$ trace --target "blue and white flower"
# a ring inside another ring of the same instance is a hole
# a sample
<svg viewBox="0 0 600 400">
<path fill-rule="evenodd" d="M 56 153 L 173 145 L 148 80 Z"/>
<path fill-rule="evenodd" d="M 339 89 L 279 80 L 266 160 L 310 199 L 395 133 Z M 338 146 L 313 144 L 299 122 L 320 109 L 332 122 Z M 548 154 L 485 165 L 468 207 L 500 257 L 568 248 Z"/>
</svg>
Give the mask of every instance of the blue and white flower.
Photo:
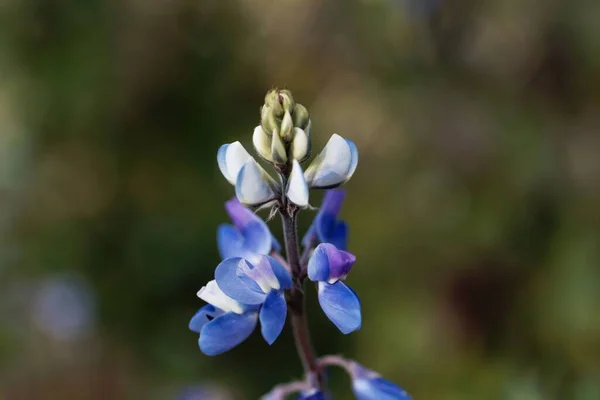
<svg viewBox="0 0 600 400">
<path fill-rule="evenodd" d="M 313 281 L 318 282 L 318 299 L 322 309 L 327 316 L 343 334 L 348 334 L 361 328 L 362 321 L 360 300 L 354 291 L 342 282 L 348 274 L 352 266 L 356 260 L 355 256 L 348 252 L 340 250 L 330 243 L 323 243 L 316 248 L 311 257 L 308 264 L 308 278 Z"/>
<path fill-rule="evenodd" d="M 253 263 L 260 262 L 260 255 L 268 255 L 273 251 L 277 252 L 281 249 L 279 244 L 270 231 L 266 223 L 251 210 L 242 205 L 236 198 L 225 203 L 225 207 L 234 225 L 225 224 L 219 225 L 217 232 L 217 239 L 219 251 L 222 259 L 237 257 L 243 258 Z"/>
<path fill-rule="evenodd" d="M 246 340 L 253 331 L 260 319 L 262 336 L 269 344 L 273 343 L 281 333 L 287 316 L 287 307 L 284 296 L 284 290 L 292 287 L 292 281 L 288 271 L 277 260 L 263 255 L 258 263 L 252 264 L 241 258 L 229 258 L 220 263 L 215 272 L 215 280 L 211 281 L 198 292 L 198 296 L 209 304 L 201 308 L 191 320 L 189 326 L 191 330 L 200 334 L 199 345 L 201 351 L 208 355 L 217 355 L 229 350 Z"/>
<path fill-rule="evenodd" d="M 226 144 L 220 147 L 217 156 L 218 164 L 221 172 L 228 181 L 235 186 L 237 197 L 241 203 L 252 206 L 261 206 L 275 199 L 277 195 L 277 184 L 273 179 L 257 162 L 238 141 L 230 144 Z"/>
<path fill-rule="evenodd" d="M 338 219 L 345 196 L 345 191 L 341 190 L 328 190 L 325 195 L 321 206 L 312 224 L 303 239 L 303 246 L 308 247 L 322 243 L 330 243 L 342 250 L 347 250 L 348 226 L 346 222 Z"/>
<path fill-rule="evenodd" d="M 358 165 L 358 151 L 356 145 L 350 140 L 344 138 L 337 134 L 334 134 L 321 152 L 312 162 L 306 170 L 304 174 L 307 183 L 310 188 L 327 189 L 334 188 L 342 185 L 348 181 L 353 175 Z"/>
<path fill-rule="evenodd" d="M 351 371 L 353 392 L 358 400 L 412 400 L 407 392 L 393 383 L 383 378 L 377 373 L 367 369 L 354 361 Z"/>
</svg>

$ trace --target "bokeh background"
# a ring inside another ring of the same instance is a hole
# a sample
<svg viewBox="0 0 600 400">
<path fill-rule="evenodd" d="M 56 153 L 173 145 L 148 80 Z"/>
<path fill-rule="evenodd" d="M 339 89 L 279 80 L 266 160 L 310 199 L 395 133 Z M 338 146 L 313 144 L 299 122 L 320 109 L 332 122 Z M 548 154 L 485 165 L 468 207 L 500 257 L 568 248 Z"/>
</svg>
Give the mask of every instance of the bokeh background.
<svg viewBox="0 0 600 400">
<path fill-rule="evenodd" d="M 0 8 L 0 400 L 172 399 L 190 386 L 220 391 L 220 398 L 255 399 L 275 385 L 302 374 L 288 330 L 270 349 L 256 333 L 243 345 L 215 359 L 201 355 L 187 321 L 203 303 L 195 295 L 217 266 L 215 227 L 227 219 L 222 203 L 234 194 L 217 169 L 215 155 L 219 144 L 239 140 L 249 148 L 264 94 L 271 86 L 288 87 L 311 112 L 315 150 L 336 132 L 357 142 L 361 156 L 342 215 L 351 225 L 350 247 L 359 260 L 347 282 L 361 295 L 364 313 L 363 330 L 343 337 L 322 314 L 310 291 L 311 322 L 316 350 L 355 358 L 406 388 L 418 400 L 507 399 L 511 400 L 600 399 L 600 28 L 600 2 L 593 0 L 347 0 L 343 1 L 191 0 L 2 0 Z M 350 399 L 349 382 L 342 372 L 333 372 L 330 380 L 340 399 Z M 302 214 L 301 227 L 306 229 L 314 213 Z M 277 235 L 281 230 L 276 219 L 270 224 Z"/>
</svg>

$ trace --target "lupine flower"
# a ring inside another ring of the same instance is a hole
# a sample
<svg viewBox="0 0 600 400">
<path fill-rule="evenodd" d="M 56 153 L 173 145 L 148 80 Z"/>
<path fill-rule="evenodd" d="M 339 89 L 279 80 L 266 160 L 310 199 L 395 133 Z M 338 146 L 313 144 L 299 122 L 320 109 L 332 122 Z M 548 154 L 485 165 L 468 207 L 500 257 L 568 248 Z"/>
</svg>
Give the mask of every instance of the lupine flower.
<svg viewBox="0 0 600 400">
<path fill-rule="evenodd" d="M 311 257 L 308 264 L 308 275 L 309 279 L 318 283 L 318 297 L 321 307 L 326 315 L 338 328 L 343 334 L 348 334 L 360 328 L 362 319 L 359 298 L 353 290 L 342 282 L 348 274 L 356 259 L 351 253 L 337 249 L 333 244 L 323 243 L 316 248 Z"/>
<path fill-rule="evenodd" d="M 312 162 L 305 172 L 305 178 L 310 188 L 327 189 L 338 187 L 347 182 L 353 176 L 358 164 L 358 151 L 356 145 L 351 140 L 345 139 L 337 134 L 334 134 L 330 139 L 322 151 Z"/>
<path fill-rule="evenodd" d="M 261 332 L 267 343 L 272 344 L 280 334 L 286 320 L 287 306 L 282 291 L 291 288 L 292 282 L 288 271 L 277 260 L 263 255 L 258 263 L 252 264 L 242 258 L 229 258 L 220 263 L 215 272 L 215 280 L 211 281 L 198 292 L 198 296 L 209 304 L 201 308 L 191 320 L 189 326 L 191 330 L 200 334 L 199 347 L 206 355 L 217 355 L 229 350 L 241 343 L 253 332 L 260 318 Z"/>
<path fill-rule="evenodd" d="M 348 227 L 346 222 L 337 219 L 341 209 L 345 196 L 345 191 L 341 190 L 328 190 L 325 195 L 321 206 L 312 224 L 303 239 L 303 243 L 304 247 L 308 247 L 312 244 L 326 243 L 330 243 L 342 250 L 347 250 Z"/>
<path fill-rule="evenodd" d="M 273 179 L 256 161 L 245 149 L 239 141 L 221 146 L 217 154 L 218 164 L 221 172 L 228 181 L 235 186 L 237 197 L 241 203 L 253 206 L 261 206 L 273 200 L 276 196 L 277 184 Z"/>
<path fill-rule="evenodd" d="M 352 376 L 352 385 L 355 396 L 359 400 L 412 400 L 407 392 L 391 382 L 383 378 L 377 373 L 367 369 L 354 361 L 351 372 Z"/>
<path fill-rule="evenodd" d="M 261 255 L 268 255 L 272 251 L 279 251 L 281 247 L 271 233 L 266 223 L 252 211 L 241 204 L 236 198 L 226 202 L 225 207 L 234 225 L 224 224 L 219 226 L 217 234 L 217 241 L 219 250 L 222 260 L 233 257 L 244 258 L 252 263 L 259 262 Z"/>
<path fill-rule="evenodd" d="M 308 188 L 302 168 L 297 160 L 293 160 L 293 168 L 287 188 L 282 189 L 274 180 L 247 152 L 239 142 L 222 145 L 217 156 L 220 169 L 225 178 L 235 185 L 237 198 L 243 204 L 256 207 L 262 206 L 274 200 L 276 196 L 284 190 L 292 202 L 304 209 L 308 204 Z"/>
</svg>

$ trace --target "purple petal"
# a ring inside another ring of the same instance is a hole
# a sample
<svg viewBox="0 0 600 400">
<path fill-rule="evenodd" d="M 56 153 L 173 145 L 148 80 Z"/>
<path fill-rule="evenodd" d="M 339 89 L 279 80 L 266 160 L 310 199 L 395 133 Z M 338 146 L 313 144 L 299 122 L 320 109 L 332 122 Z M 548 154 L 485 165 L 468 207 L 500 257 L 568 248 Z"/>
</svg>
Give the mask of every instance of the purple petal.
<svg viewBox="0 0 600 400">
<path fill-rule="evenodd" d="M 345 279 L 356 259 L 354 255 L 348 252 L 337 249 L 334 245 L 327 243 L 321 243 L 315 250 L 309 261 L 308 268 L 308 275 L 311 280 L 316 281 L 325 281 L 332 283 L 340 279 Z"/>
<path fill-rule="evenodd" d="M 253 212 L 241 204 L 238 200 L 234 198 L 226 203 L 225 207 L 235 226 L 241 234 L 245 241 L 244 246 L 254 253 L 268 255 L 273 246 L 272 236 L 265 222 Z"/>
<path fill-rule="evenodd" d="M 248 266 L 248 262 L 240 258 L 229 258 L 220 263 L 215 270 L 215 279 L 219 288 L 228 296 L 240 303 L 251 305 L 262 304 L 265 299 L 265 294 L 260 288 L 256 282 L 243 273 L 243 269 Z"/>
<path fill-rule="evenodd" d="M 258 320 L 258 315 L 255 311 L 242 314 L 226 313 L 216 318 L 203 326 L 200 333 L 199 346 L 202 352 L 207 355 L 212 356 L 217 355 L 229 350 L 238 345 L 248 338 L 255 328 Z"/>
<path fill-rule="evenodd" d="M 283 293 L 279 291 L 271 291 L 268 295 L 260 311 L 261 332 L 266 342 L 270 345 L 277 339 L 284 327 L 287 313 L 287 305 Z"/>
<path fill-rule="evenodd" d="M 354 291 L 342 282 L 339 281 L 333 284 L 319 282 L 318 289 L 318 298 L 322 309 L 327 316 L 338 328 L 343 334 L 348 334 L 356 330 L 360 329 L 362 321 L 360 306 L 360 301 Z"/>
</svg>

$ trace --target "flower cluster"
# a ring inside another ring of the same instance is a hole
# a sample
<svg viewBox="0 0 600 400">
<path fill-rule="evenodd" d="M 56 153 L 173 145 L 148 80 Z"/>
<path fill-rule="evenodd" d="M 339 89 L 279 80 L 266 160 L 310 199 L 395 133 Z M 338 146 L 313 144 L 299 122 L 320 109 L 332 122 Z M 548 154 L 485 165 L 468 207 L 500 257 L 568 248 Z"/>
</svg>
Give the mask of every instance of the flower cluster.
<svg viewBox="0 0 600 400">
<path fill-rule="evenodd" d="M 302 165 L 310 156 L 311 148 L 310 131 L 311 121 L 307 109 L 296 102 L 289 91 L 276 89 L 268 92 L 261 110 L 261 119 L 253 134 L 254 148 L 261 159 L 271 165 L 279 179 L 275 179 L 239 142 L 222 145 L 217 154 L 219 168 L 224 177 L 235 186 L 236 197 L 224 205 L 233 223 L 218 226 L 217 240 L 222 262 L 215 268 L 214 278 L 199 290 L 198 296 L 207 303 L 194 316 L 189 324 L 190 330 L 199 333 L 199 350 L 208 355 L 218 355 L 242 343 L 260 324 L 262 336 L 268 344 L 273 344 L 283 330 L 287 318 L 291 318 L 295 335 L 309 335 L 302 309 L 305 278 L 316 283 L 319 303 L 324 313 L 343 334 L 348 334 L 361 328 L 362 321 L 360 300 L 354 291 L 344 282 L 356 260 L 355 256 L 347 251 L 348 227 L 339 217 L 345 193 L 334 189 L 346 183 L 353 176 L 358 164 L 358 150 L 353 142 L 334 133 L 323 149 L 304 171 Z M 305 380 L 277 387 L 263 399 L 285 399 L 288 394 L 298 392 L 301 400 L 330 398 L 323 383 L 322 368 L 332 365 L 343 365 L 353 378 L 354 391 L 358 399 L 409 399 L 405 392 L 355 363 L 348 367 L 350 362 L 329 363 L 317 359 L 307 340 L 299 340 L 298 351 L 308 367 Z M 329 189 L 313 222 L 302 241 L 304 252 L 300 256 L 296 230 L 298 212 L 309 207 L 309 189 Z M 281 254 L 281 246 L 271 233 L 267 225 L 254 211 L 269 207 L 272 214 L 279 213 L 283 219 L 286 259 Z"/>
</svg>

